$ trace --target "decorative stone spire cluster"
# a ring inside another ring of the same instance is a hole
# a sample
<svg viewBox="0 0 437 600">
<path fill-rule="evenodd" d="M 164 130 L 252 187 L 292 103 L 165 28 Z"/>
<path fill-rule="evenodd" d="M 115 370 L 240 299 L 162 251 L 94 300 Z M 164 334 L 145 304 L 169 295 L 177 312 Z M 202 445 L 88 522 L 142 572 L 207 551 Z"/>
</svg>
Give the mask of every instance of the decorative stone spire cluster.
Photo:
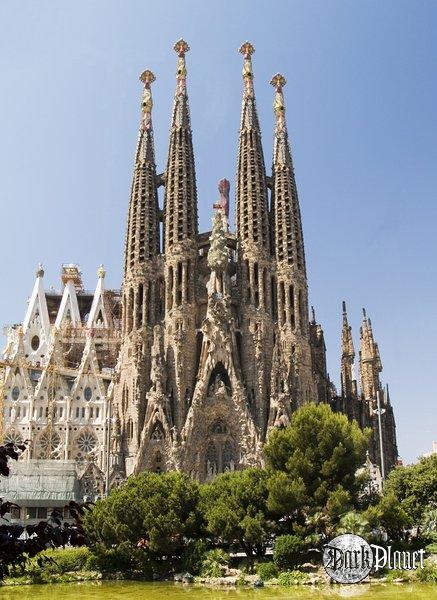
<svg viewBox="0 0 437 600">
<path fill-rule="evenodd" d="M 167 166 L 165 178 L 164 217 L 164 248 L 169 250 L 176 244 L 188 239 L 194 241 L 198 231 L 197 196 L 194 156 L 188 99 L 186 85 L 186 79 L 187 73 L 185 61 L 185 55 L 189 50 L 188 44 L 182 39 L 175 44 L 174 49 L 178 56 L 178 64 L 176 78 L 176 89 L 173 108 Z"/>
<path fill-rule="evenodd" d="M 338 396 L 327 374 L 324 334 L 313 313 L 311 324 L 308 313 L 308 290 L 301 216 L 285 114 L 284 92 L 285 78 L 279 73 L 273 76 L 275 125 L 271 176 L 267 176 L 255 97 L 252 59 L 255 49 L 248 41 L 241 46 L 243 87 L 236 181 L 236 234 L 228 231 L 230 181 L 221 179 L 211 232 L 199 233 L 195 164 L 187 86 L 186 55 L 190 48 L 182 38 L 173 46 L 177 56 L 176 86 L 171 119 L 166 170 L 157 176 L 153 138 L 151 86 L 156 77 L 148 70 L 141 75 L 143 90 L 139 136 L 129 210 L 123 290 L 123 336 L 114 391 L 114 411 L 119 423 L 113 438 L 126 475 L 146 469 L 158 471 L 177 468 L 204 480 L 222 471 L 260 463 L 261 448 L 269 427 L 287 424 L 298 407 L 310 401 L 337 403 L 341 411 L 364 427 L 373 419 L 361 397 L 370 398 L 379 387 L 379 354 L 367 320 L 362 329 L 361 372 L 363 394 L 358 395 L 353 368 L 355 351 L 344 305 L 342 341 L 342 395 Z M 160 211 L 156 189 L 164 185 L 164 204 Z"/>
</svg>

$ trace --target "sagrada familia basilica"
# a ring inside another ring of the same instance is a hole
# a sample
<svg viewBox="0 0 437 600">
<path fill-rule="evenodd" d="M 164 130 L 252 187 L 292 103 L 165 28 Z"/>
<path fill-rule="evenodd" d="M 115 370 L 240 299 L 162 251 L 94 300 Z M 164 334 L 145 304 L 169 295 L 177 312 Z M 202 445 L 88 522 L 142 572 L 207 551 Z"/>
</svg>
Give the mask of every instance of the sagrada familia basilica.
<svg viewBox="0 0 437 600">
<path fill-rule="evenodd" d="M 133 473 L 179 469 L 204 482 L 221 472 L 263 464 L 263 444 L 271 428 L 287 426 L 295 410 L 307 402 L 326 403 L 372 431 L 369 450 L 370 461 L 388 471 L 397 461 L 395 422 L 387 388 L 380 381 L 382 365 L 369 318 L 364 314 L 360 331 L 359 384 L 354 374 L 355 350 L 344 302 L 343 307 L 341 387 L 338 393 L 327 372 L 324 334 L 309 306 L 302 222 L 285 117 L 284 76 L 273 76 L 275 124 L 272 169 L 266 170 L 255 98 L 252 64 L 253 46 L 247 42 L 239 48 L 243 58 L 243 89 L 235 197 L 236 232 L 229 231 L 229 182 L 223 178 L 219 184 L 219 198 L 213 209 L 213 231 L 199 233 L 195 164 L 187 89 L 186 42 L 181 40 L 174 45 L 178 60 L 167 164 L 163 173 L 156 168 L 152 119 L 152 71 L 142 73 L 141 115 L 127 223 L 124 277 L 121 291 L 105 289 L 105 270 L 100 266 L 95 293 L 85 291 L 77 264 L 62 266 L 63 292 L 44 288 L 44 271 L 40 265 L 24 322 L 8 328 L 8 340 L 1 364 L 4 439 L 15 442 L 29 440 L 22 460 L 74 461 L 84 485 L 101 492 Z M 164 186 L 164 206 L 158 204 L 158 187 Z"/>
</svg>

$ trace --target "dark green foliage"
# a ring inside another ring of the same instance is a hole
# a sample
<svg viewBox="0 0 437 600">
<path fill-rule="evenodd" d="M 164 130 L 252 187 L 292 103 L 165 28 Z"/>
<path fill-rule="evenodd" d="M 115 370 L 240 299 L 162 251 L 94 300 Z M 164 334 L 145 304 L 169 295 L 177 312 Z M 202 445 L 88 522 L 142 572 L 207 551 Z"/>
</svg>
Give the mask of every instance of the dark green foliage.
<svg viewBox="0 0 437 600">
<path fill-rule="evenodd" d="M 401 503 L 403 508 L 409 516 L 418 524 L 422 522 L 425 513 L 432 508 L 437 508 L 437 454 L 426 458 L 421 458 L 419 462 L 413 465 L 398 467 L 393 470 L 389 475 L 386 482 L 384 491 L 388 494 L 392 493 Z"/>
<path fill-rule="evenodd" d="M 172 472 L 161 475 L 144 471 L 139 477 L 131 478 L 119 488 L 113 491 L 107 499 L 98 502 L 85 520 L 84 524 L 92 546 L 99 544 L 109 549 L 116 547 L 123 542 L 129 542 L 132 546 L 140 548 L 152 558 L 161 558 L 165 556 L 180 556 L 187 545 L 188 540 L 198 538 L 201 532 L 202 520 L 198 504 L 199 498 L 199 484 L 182 473 Z"/>
<path fill-rule="evenodd" d="M 376 529 L 383 529 L 387 534 L 390 541 L 397 541 L 405 539 L 405 530 L 413 525 L 413 521 L 403 508 L 402 504 L 392 491 L 387 491 L 381 498 L 377 505 L 368 507 L 363 516 L 368 522 L 371 528 Z"/>
<path fill-rule="evenodd" d="M 279 573 L 277 566 L 272 562 L 265 562 L 257 565 L 257 569 L 256 570 L 259 577 L 262 581 L 268 581 L 274 578 L 277 578 Z"/>
<path fill-rule="evenodd" d="M 279 570 L 293 570 L 299 563 L 304 562 L 305 554 L 307 548 L 305 542 L 299 537 L 295 535 L 283 535 L 276 538 L 273 556 L 273 561 Z"/>
<path fill-rule="evenodd" d="M 117 547 L 111 548 L 107 548 L 100 544 L 95 545 L 87 561 L 86 566 L 88 570 L 97 571 L 104 573 L 118 573 L 129 574 L 133 576 L 153 580 L 154 564 L 142 549 L 134 547 L 129 542 L 125 541 L 120 543 Z"/>
<path fill-rule="evenodd" d="M 238 544 L 250 557 L 254 553 L 258 556 L 264 556 L 266 546 L 271 537 L 273 526 L 272 516 L 267 509 L 267 502 L 268 494 L 267 483 L 269 475 L 265 470 L 258 468 L 253 468 L 240 471 L 225 473 L 215 478 L 213 482 L 202 487 L 202 508 L 205 518 L 208 531 L 220 541 L 230 544 Z"/>
<path fill-rule="evenodd" d="M 204 577 L 220 577 L 224 575 L 226 571 L 227 567 L 229 563 L 229 556 L 224 550 L 220 549 L 213 549 L 207 552 L 202 563 L 200 574 Z"/>
<path fill-rule="evenodd" d="M 311 403 L 304 406 L 294 413 L 291 424 L 286 428 L 272 431 L 268 438 L 264 451 L 268 466 L 272 472 L 268 485 L 268 507 L 278 518 L 282 518 L 282 527 L 284 532 L 292 532 L 302 538 L 317 543 L 333 534 L 335 527 L 342 515 L 351 510 L 358 504 L 359 495 L 363 482 L 356 477 L 356 470 L 363 464 L 368 437 L 368 432 L 363 432 L 356 423 L 351 422 L 343 415 L 334 413 L 328 405 Z"/>
<path fill-rule="evenodd" d="M 298 505 L 305 496 L 307 503 L 319 506 L 325 506 L 332 491 L 341 488 L 354 495 L 357 491 L 356 470 L 364 461 L 368 437 L 368 433 L 363 433 L 356 423 L 349 421 L 346 416 L 332 412 L 328 405 L 310 403 L 299 409 L 293 416 L 291 425 L 284 429 L 274 430 L 269 436 L 264 451 L 269 467 L 275 471 L 286 473 L 289 477 L 288 489 L 292 490 L 289 495 Z M 269 501 L 276 504 L 276 508 L 281 505 L 276 492 Z M 289 511 L 289 497 L 283 507 L 284 515 Z"/>
<path fill-rule="evenodd" d="M 63 575 L 66 573 L 78 571 L 87 569 L 87 564 L 91 555 L 90 550 L 86 547 L 78 548 L 48 549 L 41 552 L 36 556 L 28 560 L 25 565 L 23 571 L 23 575 L 28 577 L 35 582 L 40 582 L 49 581 L 53 575 Z"/>
<path fill-rule="evenodd" d="M 187 572 L 193 575 L 198 575 L 200 572 L 208 550 L 208 544 L 206 540 L 202 539 L 192 540 L 187 544 L 182 556 L 182 571 Z"/>
</svg>

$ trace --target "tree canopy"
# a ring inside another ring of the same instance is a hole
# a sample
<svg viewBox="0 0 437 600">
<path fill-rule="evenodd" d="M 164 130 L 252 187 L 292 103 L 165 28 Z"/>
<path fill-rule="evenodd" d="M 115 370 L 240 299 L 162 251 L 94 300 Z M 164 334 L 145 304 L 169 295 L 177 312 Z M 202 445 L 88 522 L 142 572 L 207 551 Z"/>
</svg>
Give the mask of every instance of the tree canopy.
<svg viewBox="0 0 437 600">
<path fill-rule="evenodd" d="M 141 547 L 155 558 L 180 554 L 184 549 L 188 540 L 199 536 L 202 524 L 202 519 L 199 507 L 199 484 L 183 474 L 176 472 L 161 474 L 146 472 L 131 478 L 119 488 L 112 491 L 108 498 L 97 502 L 91 513 L 87 515 L 84 524 L 91 543 L 109 548 L 126 541 L 136 547 Z"/>
<path fill-rule="evenodd" d="M 355 507 L 361 487 L 360 479 L 356 475 L 357 469 L 363 464 L 368 441 L 368 431 L 363 432 L 355 422 L 350 422 L 345 415 L 334 413 L 328 405 L 312 403 L 304 406 L 294 413 L 291 423 L 287 428 L 271 431 L 264 449 L 268 469 L 272 472 L 268 484 L 269 494 L 267 506 L 277 517 L 282 518 L 283 528 L 305 537 L 313 537 L 314 542 L 321 537 L 331 535 L 341 516 Z"/>
<path fill-rule="evenodd" d="M 203 486 L 201 504 L 209 533 L 227 543 L 232 544 L 237 542 L 244 550 L 249 557 L 254 553 L 259 556 L 264 555 L 267 543 L 270 539 L 274 524 L 273 516 L 267 509 L 268 490 L 267 486 L 269 475 L 265 470 L 258 468 L 252 468 L 241 471 L 230 472 L 219 475 L 210 483 Z"/>
<path fill-rule="evenodd" d="M 401 503 L 402 507 L 415 523 L 419 523 L 423 518 L 425 511 L 432 507 L 437 509 L 437 454 L 432 456 L 420 459 L 418 463 L 411 465 L 398 467 L 389 473 L 385 486 L 385 493 L 394 495 Z"/>
</svg>

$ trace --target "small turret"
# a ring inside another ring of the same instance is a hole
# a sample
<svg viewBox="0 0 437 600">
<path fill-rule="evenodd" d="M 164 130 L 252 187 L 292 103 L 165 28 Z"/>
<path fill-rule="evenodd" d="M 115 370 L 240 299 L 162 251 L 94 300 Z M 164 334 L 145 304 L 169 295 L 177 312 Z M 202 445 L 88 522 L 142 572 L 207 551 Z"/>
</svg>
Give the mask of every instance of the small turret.
<svg viewBox="0 0 437 600">
<path fill-rule="evenodd" d="M 374 340 L 371 322 L 367 315 L 366 311 L 363 307 L 363 318 L 362 325 L 360 329 L 360 340 L 361 344 L 360 355 L 360 370 L 362 394 L 366 400 L 375 400 L 376 394 L 381 388 L 379 373 L 382 371 L 382 366 L 379 353 L 378 345 Z"/>
<path fill-rule="evenodd" d="M 354 368 L 355 353 L 352 335 L 352 329 L 348 322 L 348 319 L 345 300 L 342 304 L 343 312 L 342 343 L 341 344 L 342 349 L 341 364 L 341 392 L 344 399 L 356 397 L 357 393 L 357 389 Z"/>
</svg>

